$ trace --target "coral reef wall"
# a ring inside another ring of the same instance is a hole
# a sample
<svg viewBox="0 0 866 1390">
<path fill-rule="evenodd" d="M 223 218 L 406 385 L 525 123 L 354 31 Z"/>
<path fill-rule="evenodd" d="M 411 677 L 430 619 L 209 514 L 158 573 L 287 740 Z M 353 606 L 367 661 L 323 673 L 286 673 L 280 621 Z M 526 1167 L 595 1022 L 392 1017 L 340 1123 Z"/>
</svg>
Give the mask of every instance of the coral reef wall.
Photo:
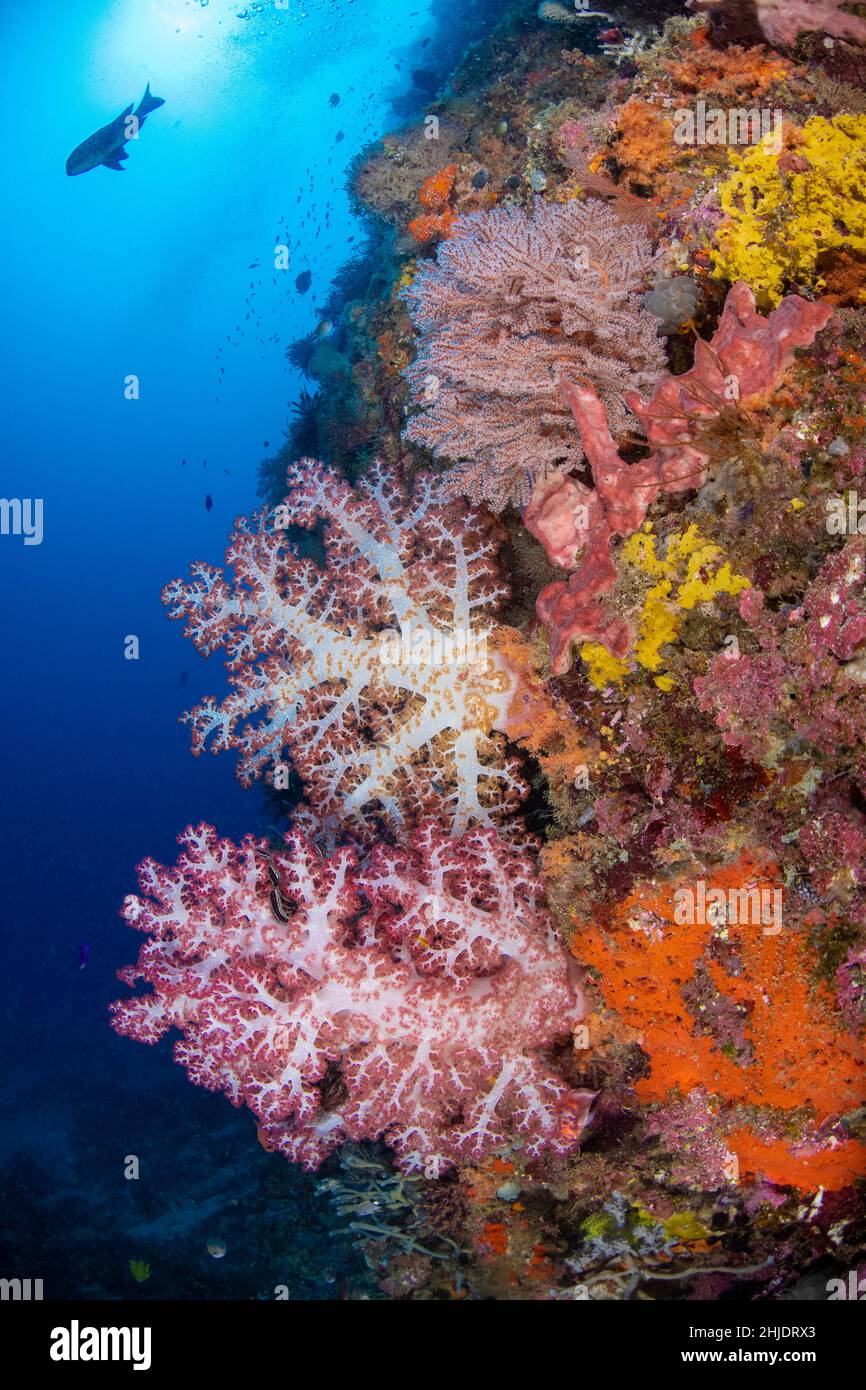
<svg viewBox="0 0 866 1390">
<path fill-rule="evenodd" d="M 171 1029 L 190 1078 L 253 1110 L 262 1143 L 314 1168 L 343 1146 L 321 1178 L 343 1212 L 367 1211 L 359 1237 L 388 1297 L 791 1298 L 814 1271 L 856 1268 L 866 1241 L 866 984 L 866 254 L 863 188 L 866 19 L 834 3 L 698 0 L 691 6 L 623 7 L 614 18 L 555 4 L 515 5 L 463 61 L 424 114 L 372 144 L 352 172 L 370 236 L 325 305 L 330 330 L 289 349 L 311 382 L 279 453 L 262 467 L 263 510 L 236 524 L 223 570 L 199 563 L 165 589 L 165 604 L 203 654 L 223 651 L 230 690 L 187 714 L 195 748 L 235 750 L 242 781 L 264 783 L 286 835 L 232 846 L 205 826 L 186 832 L 176 869 L 146 863 L 125 918 L 149 937 L 127 979 L 150 989 L 115 1005 L 115 1027 L 147 1043 Z"/>
</svg>

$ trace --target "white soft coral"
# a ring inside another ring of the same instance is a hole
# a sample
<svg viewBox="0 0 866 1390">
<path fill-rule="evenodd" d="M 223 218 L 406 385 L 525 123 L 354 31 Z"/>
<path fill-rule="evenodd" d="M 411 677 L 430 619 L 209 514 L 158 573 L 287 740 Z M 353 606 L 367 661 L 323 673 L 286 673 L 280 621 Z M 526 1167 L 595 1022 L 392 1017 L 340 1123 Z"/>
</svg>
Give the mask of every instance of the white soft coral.
<svg viewBox="0 0 866 1390">
<path fill-rule="evenodd" d="M 515 762 L 505 756 L 502 736 L 519 681 L 497 649 L 490 613 L 507 592 L 496 565 L 497 526 L 484 512 L 444 496 L 438 480 L 421 476 L 410 499 L 392 471 L 379 466 L 355 488 L 314 460 L 302 460 L 289 470 L 289 497 L 279 508 L 239 522 L 227 552 L 228 572 L 196 563 L 190 582 L 172 581 L 162 595 L 172 617 L 186 620 L 186 632 L 205 655 L 224 646 L 233 690 L 221 704 L 209 697 L 188 714 L 194 750 L 230 748 L 240 750 L 239 777 L 246 783 L 264 772 L 269 779 L 288 752 L 303 779 L 308 797 L 320 821 L 345 821 L 358 833 L 369 832 L 375 815 L 394 829 L 432 814 L 457 835 L 471 824 L 503 824 L 526 793 Z M 290 528 L 313 531 L 323 527 L 324 566 L 304 555 Z"/>
</svg>

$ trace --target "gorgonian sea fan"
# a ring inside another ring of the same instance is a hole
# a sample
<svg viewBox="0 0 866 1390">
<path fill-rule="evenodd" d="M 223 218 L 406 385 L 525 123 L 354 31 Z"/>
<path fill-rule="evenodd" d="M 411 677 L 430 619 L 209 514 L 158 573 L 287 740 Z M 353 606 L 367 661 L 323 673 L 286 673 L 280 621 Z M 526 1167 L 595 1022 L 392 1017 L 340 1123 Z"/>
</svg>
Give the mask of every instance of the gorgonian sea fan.
<svg viewBox="0 0 866 1390">
<path fill-rule="evenodd" d="M 424 265 L 404 294 L 420 339 L 416 358 L 407 371 L 414 414 L 405 431 L 406 437 L 455 462 L 448 487 L 500 510 L 509 502 L 524 504 L 534 479 L 557 466 L 573 471 L 584 458 L 581 440 L 559 385 L 565 379 L 592 387 L 604 403 L 614 436 L 625 430 L 631 419 L 622 400 L 626 390 L 649 391 L 666 364 L 655 317 L 643 307 L 642 296 L 655 259 L 646 230 L 622 224 L 610 207 L 595 199 L 555 204 L 537 200 L 533 211 L 499 208 L 457 219 L 450 239 L 439 247 L 436 261 Z"/>
<path fill-rule="evenodd" d="M 302 834 L 290 833 L 279 851 L 247 836 L 238 847 L 205 825 L 185 831 L 176 869 L 146 861 L 139 870 L 143 897 L 128 896 L 122 913 L 130 925 L 148 934 L 137 963 L 119 974 L 128 985 L 146 981 L 151 991 L 113 1004 L 113 1025 L 119 1033 L 150 1044 L 177 1028 L 175 1055 L 193 1082 L 250 1108 L 257 1118 L 261 1143 L 312 1169 L 344 1141 L 382 1138 L 394 1147 L 401 1168 L 434 1177 L 454 1163 L 477 1161 L 518 1134 L 530 1156 L 575 1148 L 595 1094 L 569 1084 L 541 1055 L 578 1023 L 585 1008 L 565 951 L 552 928 L 531 859 L 510 847 L 490 828 L 452 839 L 428 821 L 399 849 L 378 845 L 361 866 L 355 848 L 340 849 L 325 862 Z"/>
<path fill-rule="evenodd" d="M 473 823 L 502 824 L 513 814 L 526 791 L 515 761 L 506 756 L 503 739 L 521 682 L 498 649 L 490 613 L 507 592 L 496 562 L 498 526 L 489 515 L 443 494 L 441 480 L 419 476 L 410 495 L 393 470 L 378 466 L 353 489 L 335 472 L 309 458 L 291 466 L 286 503 L 238 522 L 227 552 L 227 570 L 196 562 L 189 582 L 174 580 L 162 593 L 171 617 L 186 620 L 186 633 L 205 656 L 224 646 L 232 691 L 222 703 L 209 697 L 183 718 L 192 726 L 194 751 L 239 749 L 239 778 L 245 783 L 264 773 L 269 781 L 284 755 L 296 765 L 319 823 L 345 823 L 360 835 L 373 834 L 379 821 L 394 829 L 431 814 L 457 834 Z M 322 524 L 326 563 L 320 567 L 288 538 L 288 527 L 313 528 Z"/>
</svg>

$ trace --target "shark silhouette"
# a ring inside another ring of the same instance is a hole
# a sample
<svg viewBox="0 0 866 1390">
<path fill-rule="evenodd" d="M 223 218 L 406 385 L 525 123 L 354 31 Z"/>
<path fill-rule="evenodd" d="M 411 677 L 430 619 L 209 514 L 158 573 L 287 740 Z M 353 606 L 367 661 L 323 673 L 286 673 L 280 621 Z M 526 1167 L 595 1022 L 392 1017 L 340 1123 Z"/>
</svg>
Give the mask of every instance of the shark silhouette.
<svg viewBox="0 0 866 1390">
<path fill-rule="evenodd" d="M 123 169 L 123 162 L 128 156 L 125 147 L 127 141 L 137 135 L 148 114 L 163 104 L 164 100 L 151 94 L 149 84 L 135 113 L 131 104 L 110 123 L 98 130 L 75 148 L 65 163 L 68 176 L 78 175 L 100 166 L 119 171 Z"/>
</svg>

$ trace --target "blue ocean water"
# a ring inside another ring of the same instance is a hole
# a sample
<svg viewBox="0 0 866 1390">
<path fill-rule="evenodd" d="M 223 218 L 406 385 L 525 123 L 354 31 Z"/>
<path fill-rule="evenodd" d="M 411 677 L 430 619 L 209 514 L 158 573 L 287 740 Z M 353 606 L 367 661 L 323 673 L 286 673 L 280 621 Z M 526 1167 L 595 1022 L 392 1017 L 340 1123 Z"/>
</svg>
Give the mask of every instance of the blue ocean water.
<svg viewBox="0 0 866 1390">
<path fill-rule="evenodd" d="M 295 1296 L 332 1298 L 362 1284 L 367 1274 L 348 1237 L 336 1235 L 312 1180 L 257 1147 L 252 1117 L 189 1085 L 164 1043 L 153 1049 L 132 1046 L 109 1031 L 105 1006 L 119 991 L 114 972 L 133 958 L 138 944 L 116 914 L 142 857 L 173 860 L 178 830 L 205 817 L 231 837 L 262 827 L 268 815 L 260 793 L 241 789 L 228 759 L 192 759 L 178 713 L 225 686 L 218 660 L 201 662 L 160 607 L 160 587 L 198 558 L 219 564 L 232 519 L 255 505 L 257 463 L 277 445 L 302 381 L 284 357 L 286 345 L 315 326 L 332 278 L 366 234 L 350 207 L 345 175 L 353 156 L 423 100 L 411 77 L 422 44 L 426 71 L 448 73 L 467 8 L 454 0 L 290 0 L 246 5 L 217 0 L 44 0 L 2 13 L 4 80 L 0 87 L 7 211 L 0 224 L 4 288 L 0 495 L 43 502 L 42 543 L 0 535 L 3 612 L 0 747 L 3 979 L 0 1157 L 0 1276 L 44 1278 L 47 1297 L 271 1297 L 278 1282 Z M 164 102 L 131 143 L 124 173 L 101 168 L 71 179 L 63 167 L 71 149 L 141 96 L 147 83 Z M 128 1269 L 133 1257 L 150 1264 L 150 1278 L 136 1284 Z M 288 269 L 272 269 L 275 243 L 288 246 Z M 478 23 L 496 17 L 497 4 L 476 5 Z M 130 1154 L 141 1163 L 138 1181 L 123 1177 Z M 227 1246 L 223 1259 L 207 1254 L 208 1239 Z M 138 639 L 138 660 L 124 657 L 132 636 Z M 312 277 L 305 294 L 294 283 L 305 271 Z"/>
</svg>

